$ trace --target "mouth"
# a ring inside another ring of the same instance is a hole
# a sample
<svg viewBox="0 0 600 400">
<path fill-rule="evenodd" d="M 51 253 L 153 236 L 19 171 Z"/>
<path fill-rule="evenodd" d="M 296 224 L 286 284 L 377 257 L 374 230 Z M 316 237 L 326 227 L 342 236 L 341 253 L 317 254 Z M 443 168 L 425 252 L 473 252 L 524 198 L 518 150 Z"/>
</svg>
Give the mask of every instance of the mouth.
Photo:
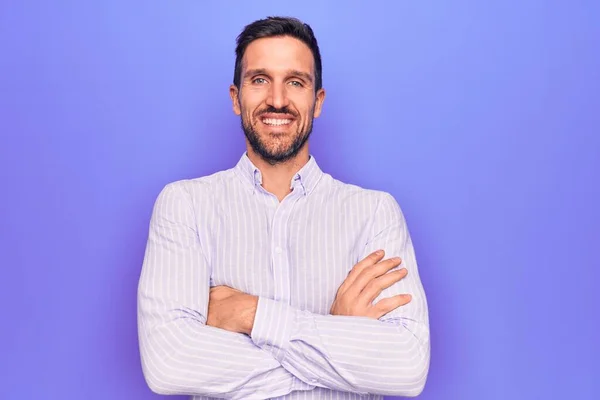
<svg viewBox="0 0 600 400">
<path fill-rule="evenodd" d="M 288 127 L 293 123 L 295 119 L 292 115 L 286 114 L 264 114 L 260 117 L 260 121 L 265 125 L 269 127 Z"/>
<path fill-rule="evenodd" d="M 264 124 L 268 126 L 275 126 L 273 127 L 285 126 L 291 124 L 292 120 L 290 119 L 286 119 L 266 118 L 262 118 L 261 120 L 263 124 Z"/>
</svg>

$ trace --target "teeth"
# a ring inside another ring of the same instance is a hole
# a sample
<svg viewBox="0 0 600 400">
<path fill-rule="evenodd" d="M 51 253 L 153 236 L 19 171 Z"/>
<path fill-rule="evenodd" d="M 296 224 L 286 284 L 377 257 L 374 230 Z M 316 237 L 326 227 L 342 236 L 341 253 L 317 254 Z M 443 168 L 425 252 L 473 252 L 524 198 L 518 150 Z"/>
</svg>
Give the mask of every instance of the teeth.
<svg viewBox="0 0 600 400">
<path fill-rule="evenodd" d="M 281 119 L 265 118 L 262 122 L 268 125 L 272 125 L 277 126 L 289 124 L 292 121 L 288 119 Z"/>
</svg>

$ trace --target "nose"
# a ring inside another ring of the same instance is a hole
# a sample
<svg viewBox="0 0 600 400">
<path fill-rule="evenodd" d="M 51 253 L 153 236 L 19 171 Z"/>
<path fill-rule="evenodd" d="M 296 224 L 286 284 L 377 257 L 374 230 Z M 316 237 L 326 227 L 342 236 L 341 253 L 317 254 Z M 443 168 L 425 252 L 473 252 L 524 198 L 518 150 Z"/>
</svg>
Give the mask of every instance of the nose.
<svg viewBox="0 0 600 400">
<path fill-rule="evenodd" d="M 288 99 L 285 85 L 281 83 L 274 83 L 270 85 L 268 97 L 266 101 L 267 105 L 271 106 L 278 109 L 289 105 L 289 99 Z"/>
</svg>

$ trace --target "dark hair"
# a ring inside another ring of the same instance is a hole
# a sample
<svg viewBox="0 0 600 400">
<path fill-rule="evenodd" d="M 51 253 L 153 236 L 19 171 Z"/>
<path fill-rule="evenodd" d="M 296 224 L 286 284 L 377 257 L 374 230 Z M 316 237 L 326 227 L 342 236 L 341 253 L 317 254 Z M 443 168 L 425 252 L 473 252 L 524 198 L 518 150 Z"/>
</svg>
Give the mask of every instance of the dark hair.
<svg viewBox="0 0 600 400">
<path fill-rule="evenodd" d="M 285 36 L 289 36 L 298 39 L 307 45 L 310 49 L 314 57 L 315 79 L 315 92 L 322 88 L 322 66 L 321 57 L 317 41 L 310 26 L 295 18 L 287 17 L 267 17 L 266 19 L 258 20 L 246 26 L 237 38 L 236 57 L 233 82 L 236 87 L 240 88 L 242 67 L 242 59 L 249 44 L 255 40 L 262 38 Z"/>
</svg>

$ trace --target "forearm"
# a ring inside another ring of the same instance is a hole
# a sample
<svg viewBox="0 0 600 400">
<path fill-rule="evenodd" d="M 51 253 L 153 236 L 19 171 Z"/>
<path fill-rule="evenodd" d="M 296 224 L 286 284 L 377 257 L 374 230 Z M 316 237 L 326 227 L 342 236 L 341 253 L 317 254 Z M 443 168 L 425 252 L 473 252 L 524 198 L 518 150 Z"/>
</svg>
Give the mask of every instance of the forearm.
<svg viewBox="0 0 600 400">
<path fill-rule="evenodd" d="M 307 383 L 336 390 L 358 393 L 375 393 L 387 395 L 414 396 L 421 392 L 426 380 L 429 364 L 429 334 L 427 324 L 413 321 L 407 319 L 387 322 L 362 317 L 324 316 L 298 310 L 284 304 L 260 298 L 251 339 L 260 347 L 270 352 L 290 372 Z"/>
<path fill-rule="evenodd" d="M 206 326 L 187 313 L 174 311 L 170 322 L 152 326 L 151 318 L 145 318 L 142 312 L 140 320 L 140 348 L 144 375 L 149 386 L 155 393 L 174 395 L 201 395 L 221 398 L 244 399 L 261 399 L 281 396 L 296 390 L 309 390 L 315 387 L 299 380 L 283 368 L 273 356 L 254 345 L 248 336 Z"/>
</svg>

